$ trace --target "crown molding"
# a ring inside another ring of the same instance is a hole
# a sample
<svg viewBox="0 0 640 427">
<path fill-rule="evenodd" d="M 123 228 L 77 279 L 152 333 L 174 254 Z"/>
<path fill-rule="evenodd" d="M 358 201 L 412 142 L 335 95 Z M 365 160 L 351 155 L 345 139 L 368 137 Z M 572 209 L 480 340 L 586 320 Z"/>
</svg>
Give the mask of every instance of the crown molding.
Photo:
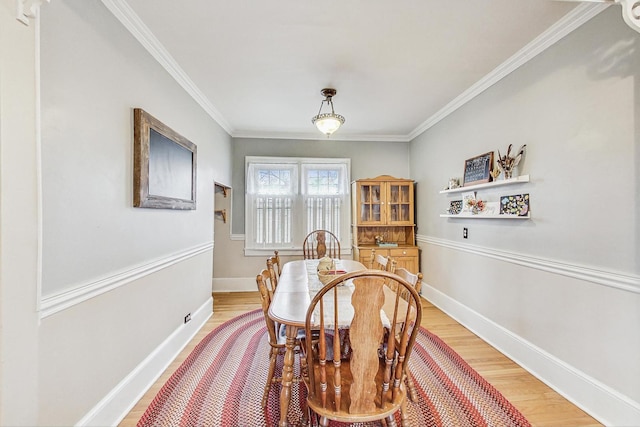
<svg viewBox="0 0 640 427">
<path fill-rule="evenodd" d="M 16 19 L 25 25 L 30 25 L 30 19 L 33 19 L 37 17 L 40 6 L 45 2 L 49 3 L 51 0 L 16 0 Z"/>
<path fill-rule="evenodd" d="M 640 1 L 636 0 L 615 0 L 620 3 L 622 7 L 622 14 L 623 18 L 627 25 L 636 31 L 640 33 Z"/>
<path fill-rule="evenodd" d="M 125 0 L 102 0 L 102 2 L 107 8 L 179 84 L 228 134 L 232 135 L 234 130 L 232 127 L 222 115 L 189 77 L 187 74 L 158 40 L 128 4 Z"/>
<path fill-rule="evenodd" d="M 561 19 L 499 66 L 473 85 L 420 125 L 408 135 L 409 140 L 412 140 L 445 118 L 499 81 L 504 78 L 560 40 L 606 9 L 611 4 L 599 3 L 581 3 Z"/>
<path fill-rule="evenodd" d="M 409 142 L 445 118 L 502 79 L 610 6 L 613 3 L 597 3 L 583 2 L 535 39 L 437 112 L 407 135 L 370 135 L 364 134 L 336 135 L 329 140 L 357 141 Z M 310 133 L 262 132 L 235 130 L 189 77 L 128 4 L 126 0 L 101 0 L 104 5 L 187 92 L 230 136 L 237 138 L 326 140 L 321 136 Z M 629 9 L 624 16 L 629 15 L 637 22 L 639 18 L 634 18 L 634 11 L 639 10 L 640 0 L 614 0 Z M 50 0 L 16 0 L 22 4 L 32 2 L 41 2 Z"/>
<path fill-rule="evenodd" d="M 284 139 L 307 140 L 328 141 L 358 141 L 375 142 L 379 141 L 384 142 L 411 142 L 406 135 L 378 135 L 356 134 L 344 134 L 339 131 L 331 135 L 331 137 L 327 137 L 317 132 L 301 133 L 267 132 L 237 131 L 230 135 L 235 138 L 270 139 Z"/>
</svg>

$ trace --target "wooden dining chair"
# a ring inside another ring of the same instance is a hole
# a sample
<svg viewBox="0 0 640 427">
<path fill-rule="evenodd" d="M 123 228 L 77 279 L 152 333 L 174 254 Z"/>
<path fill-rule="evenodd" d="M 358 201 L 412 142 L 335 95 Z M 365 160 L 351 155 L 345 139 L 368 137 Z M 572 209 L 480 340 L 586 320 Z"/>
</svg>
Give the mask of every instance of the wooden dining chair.
<svg viewBox="0 0 640 427">
<path fill-rule="evenodd" d="M 262 310 L 264 315 L 270 348 L 269 363 L 269 368 L 261 404 L 264 409 L 266 406 L 269 392 L 272 385 L 281 381 L 281 377 L 275 377 L 275 367 L 279 356 L 284 356 L 285 348 L 285 341 L 279 332 L 279 326 L 269 317 L 268 313 L 269 309 L 275 289 L 271 281 L 271 274 L 266 268 L 257 275 L 256 280 L 257 286 L 260 294 Z M 299 377 L 293 380 L 299 382 Z"/>
<path fill-rule="evenodd" d="M 273 258 L 275 262 L 274 266 L 277 267 L 277 273 L 279 278 L 280 275 L 282 270 L 282 266 L 278 250 L 274 250 L 274 256 L 271 258 Z"/>
<path fill-rule="evenodd" d="M 416 274 L 410 272 L 405 268 L 400 267 L 395 269 L 395 273 L 411 284 L 418 294 L 420 294 L 421 290 L 423 274 L 419 272 Z"/>
<path fill-rule="evenodd" d="M 394 272 L 396 267 L 396 261 L 389 256 L 385 257 L 381 255 L 376 253 L 375 248 L 371 248 L 370 268 L 372 269 L 385 271 Z"/>
<path fill-rule="evenodd" d="M 335 259 L 340 259 L 340 243 L 335 234 L 327 230 L 314 230 L 306 236 L 303 242 L 303 253 L 304 259 L 319 259 L 325 256 Z"/>
<path fill-rule="evenodd" d="M 277 249 L 272 257 L 267 258 L 266 265 L 271 277 L 271 281 L 276 289 L 278 283 L 281 272 L 281 268 L 279 255 Z"/>
<path fill-rule="evenodd" d="M 420 294 L 422 283 L 423 274 L 419 272 L 416 274 L 410 272 L 406 269 L 401 267 L 396 269 L 395 273 L 406 281 L 411 284 L 418 294 Z M 411 372 L 405 366 L 406 370 L 406 377 L 405 377 L 408 389 L 410 399 L 414 402 L 418 402 L 418 395 L 416 390 Z M 407 298 L 406 293 L 400 293 L 401 297 L 406 300 Z"/>
<path fill-rule="evenodd" d="M 319 417 L 320 425 L 328 426 L 330 420 L 352 423 L 385 420 L 387 426 L 396 427 L 394 415 L 400 409 L 403 426 L 408 426 L 409 422 L 406 407 L 406 388 L 404 384 L 405 367 L 411 355 L 421 320 L 422 309 L 418 295 L 412 285 L 397 275 L 385 271 L 363 270 L 346 274 L 330 282 L 315 295 L 307 311 L 305 322 L 305 333 L 309 336 L 315 332 L 319 335 L 317 343 L 305 342 L 303 376 L 308 392 L 307 403 L 311 414 Z M 341 328 L 349 328 L 350 358 L 342 358 L 344 341 L 337 339 Z M 381 310 L 386 301 L 391 301 L 393 309 L 386 320 L 382 319 Z M 395 282 L 398 292 L 392 292 L 384 285 L 390 281 Z M 353 294 L 345 297 L 344 292 L 352 286 L 341 286 L 347 282 L 353 283 Z M 399 293 L 406 291 L 409 296 L 408 300 L 401 298 Z M 353 316 L 349 318 L 350 306 Z"/>
</svg>

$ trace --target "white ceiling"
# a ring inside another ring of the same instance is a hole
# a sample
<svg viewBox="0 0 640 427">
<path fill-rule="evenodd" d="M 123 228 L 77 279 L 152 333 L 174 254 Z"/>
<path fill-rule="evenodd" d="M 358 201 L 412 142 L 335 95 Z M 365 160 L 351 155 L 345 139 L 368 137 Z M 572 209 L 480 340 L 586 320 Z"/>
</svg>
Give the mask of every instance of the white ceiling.
<svg viewBox="0 0 640 427">
<path fill-rule="evenodd" d="M 338 89 L 334 102 L 336 112 L 346 117 L 346 123 L 331 139 L 350 139 L 406 141 L 417 135 L 455 99 L 463 95 L 519 52 L 560 20 L 574 13 L 577 3 L 547 0 L 407 0 L 392 2 L 388 0 L 326 0 L 319 2 L 296 0 L 255 1 L 247 0 L 102 0 L 107 4 L 119 4 L 119 8 L 145 32 L 142 37 L 174 67 L 172 74 L 187 84 L 191 92 L 232 136 L 323 139 L 311 123 L 311 117 L 317 114 L 322 98 L 319 91 L 326 86 Z"/>
</svg>

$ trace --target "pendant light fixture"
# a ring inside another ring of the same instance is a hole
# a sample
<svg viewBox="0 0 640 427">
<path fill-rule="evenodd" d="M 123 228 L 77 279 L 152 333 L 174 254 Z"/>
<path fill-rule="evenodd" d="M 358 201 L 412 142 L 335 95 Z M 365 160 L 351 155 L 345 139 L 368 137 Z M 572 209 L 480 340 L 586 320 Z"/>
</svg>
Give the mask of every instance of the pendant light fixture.
<svg viewBox="0 0 640 427">
<path fill-rule="evenodd" d="M 341 115 L 335 113 L 333 104 L 332 97 L 336 95 L 337 91 L 331 88 L 325 88 L 320 92 L 325 98 L 321 103 L 320 109 L 317 115 L 312 118 L 312 123 L 315 124 L 318 129 L 328 137 L 340 128 L 341 125 L 345 123 L 345 118 Z M 325 103 L 332 108 L 330 113 L 322 113 L 322 109 Z"/>
</svg>

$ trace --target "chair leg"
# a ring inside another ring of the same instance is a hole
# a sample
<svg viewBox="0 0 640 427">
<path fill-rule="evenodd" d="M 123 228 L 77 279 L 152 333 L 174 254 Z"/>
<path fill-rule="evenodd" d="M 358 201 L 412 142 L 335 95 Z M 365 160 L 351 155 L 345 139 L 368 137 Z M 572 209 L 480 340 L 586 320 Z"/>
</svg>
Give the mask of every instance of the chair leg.
<svg viewBox="0 0 640 427">
<path fill-rule="evenodd" d="M 308 368 L 307 363 L 307 359 L 306 355 L 304 351 L 302 351 L 298 354 L 300 354 L 300 374 L 301 378 L 305 384 L 306 385 L 308 386 L 309 382 Z"/>
<path fill-rule="evenodd" d="M 410 399 L 414 403 L 418 401 L 418 394 L 416 389 L 415 386 L 411 372 L 407 369 L 406 372 L 405 378 L 408 390 L 408 394 Z"/>
<path fill-rule="evenodd" d="M 266 385 L 265 384 L 261 405 L 262 403 L 262 408 L 265 408 L 267 403 L 269 393 L 273 379 L 273 374 L 274 376 L 275 370 L 276 362 L 279 350 L 276 348 L 272 348 L 270 356 L 270 363 L 269 368 Z"/>
<path fill-rule="evenodd" d="M 308 407 L 306 412 L 307 416 L 307 422 L 305 425 L 308 427 L 318 427 L 319 425 L 319 416 Z"/>
<path fill-rule="evenodd" d="M 393 415 L 389 415 L 385 420 L 388 427 L 397 427 L 396 420 L 395 422 L 395 418 Z M 403 421 L 403 426 L 405 426 L 404 422 Z"/>
<path fill-rule="evenodd" d="M 408 400 L 404 399 L 401 404 L 401 421 L 402 427 L 409 427 L 411 426 L 408 414 L 407 407 L 407 401 Z"/>
<path fill-rule="evenodd" d="M 320 425 L 323 427 L 328 427 L 329 425 L 329 421 L 330 421 L 327 417 L 323 416 L 321 416 L 320 421 Z"/>
</svg>

